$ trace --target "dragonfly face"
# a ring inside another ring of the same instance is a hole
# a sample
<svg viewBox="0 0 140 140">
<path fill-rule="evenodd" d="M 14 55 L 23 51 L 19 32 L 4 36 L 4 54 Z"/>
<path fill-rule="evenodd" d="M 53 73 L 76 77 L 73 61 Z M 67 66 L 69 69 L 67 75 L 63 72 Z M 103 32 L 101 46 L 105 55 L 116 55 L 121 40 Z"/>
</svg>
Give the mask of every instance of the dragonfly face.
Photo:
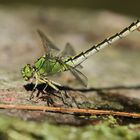
<svg viewBox="0 0 140 140">
<path fill-rule="evenodd" d="M 28 64 L 26 65 L 25 65 L 21 72 L 22 73 L 22 77 L 27 81 L 31 78 L 33 77 L 34 69 L 30 66 L 32 65 Z"/>
</svg>

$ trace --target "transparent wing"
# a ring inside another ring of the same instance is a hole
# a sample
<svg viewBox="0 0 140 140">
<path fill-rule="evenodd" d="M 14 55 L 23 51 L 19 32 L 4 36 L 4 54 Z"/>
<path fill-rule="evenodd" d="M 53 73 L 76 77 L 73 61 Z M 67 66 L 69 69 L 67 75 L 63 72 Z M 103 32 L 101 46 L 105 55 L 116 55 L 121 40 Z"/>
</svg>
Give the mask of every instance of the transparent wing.
<svg viewBox="0 0 140 140">
<path fill-rule="evenodd" d="M 76 69 L 72 67 L 72 68 L 69 69 L 70 71 L 74 76 L 83 86 L 87 87 L 87 83 L 88 79 L 87 78 L 83 73 Z"/>
<path fill-rule="evenodd" d="M 61 57 L 65 57 L 63 58 L 68 57 L 75 56 L 76 54 L 76 52 L 74 48 L 70 43 L 66 43 L 65 47 L 61 53 L 58 55 Z M 80 64 L 75 67 L 82 69 L 80 68 L 82 68 L 84 67 Z"/>
<path fill-rule="evenodd" d="M 76 53 L 73 47 L 70 43 L 66 43 L 65 47 L 61 53 L 59 55 L 63 57 L 72 56 L 76 55 Z"/>
<path fill-rule="evenodd" d="M 39 30 L 37 30 L 38 33 L 42 41 L 43 46 L 46 53 L 50 53 L 52 49 L 58 51 L 59 51 L 59 48 L 55 46 L 43 32 Z"/>
<path fill-rule="evenodd" d="M 76 67 L 76 68 L 81 69 L 84 67 L 80 64 L 79 63 Z"/>
<path fill-rule="evenodd" d="M 68 68 L 69 71 L 70 69 L 70 71 L 76 79 L 77 80 L 84 86 L 86 87 L 87 86 L 87 82 L 88 80 L 86 76 L 81 72 L 75 68 L 71 66 L 64 63 L 62 59 L 57 59 L 58 62 L 63 66 Z"/>
</svg>

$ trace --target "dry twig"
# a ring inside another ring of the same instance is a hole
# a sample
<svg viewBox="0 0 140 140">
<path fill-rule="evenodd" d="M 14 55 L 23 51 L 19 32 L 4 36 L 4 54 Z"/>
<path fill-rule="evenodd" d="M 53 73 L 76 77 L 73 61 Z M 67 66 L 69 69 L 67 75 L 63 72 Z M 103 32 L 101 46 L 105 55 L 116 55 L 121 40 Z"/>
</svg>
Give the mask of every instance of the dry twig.
<svg viewBox="0 0 140 140">
<path fill-rule="evenodd" d="M 120 112 L 116 111 L 104 110 L 86 109 L 69 108 L 54 107 L 40 106 L 36 106 L 20 105 L 12 105 L 0 104 L 0 109 L 14 109 L 23 110 L 38 111 L 45 111 L 59 113 L 68 113 L 85 115 L 85 114 L 94 115 L 107 115 L 120 116 L 125 117 L 140 118 L 140 114 L 136 113 Z"/>
</svg>

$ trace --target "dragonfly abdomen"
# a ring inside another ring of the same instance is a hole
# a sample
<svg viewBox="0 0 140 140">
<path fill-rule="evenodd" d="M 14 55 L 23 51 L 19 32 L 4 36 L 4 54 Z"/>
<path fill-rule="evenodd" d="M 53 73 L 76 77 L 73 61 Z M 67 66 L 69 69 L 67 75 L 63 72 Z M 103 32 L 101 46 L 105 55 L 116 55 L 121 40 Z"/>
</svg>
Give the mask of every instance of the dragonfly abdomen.
<svg viewBox="0 0 140 140">
<path fill-rule="evenodd" d="M 100 50 L 111 45 L 113 43 L 120 39 L 121 39 L 128 35 L 132 32 L 140 27 L 140 20 L 136 20 L 138 21 L 134 22 L 129 26 L 124 29 L 120 32 L 114 35 L 109 38 L 105 39 L 105 40 L 98 44 L 93 46 L 89 49 L 84 52 L 82 52 L 74 57 L 67 60 L 66 62 L 67 64 L 72 66 L 76 66 L 80 64 L 84 61 L 89 57 L 95 53 L 96 53 Z"/>
</svg>

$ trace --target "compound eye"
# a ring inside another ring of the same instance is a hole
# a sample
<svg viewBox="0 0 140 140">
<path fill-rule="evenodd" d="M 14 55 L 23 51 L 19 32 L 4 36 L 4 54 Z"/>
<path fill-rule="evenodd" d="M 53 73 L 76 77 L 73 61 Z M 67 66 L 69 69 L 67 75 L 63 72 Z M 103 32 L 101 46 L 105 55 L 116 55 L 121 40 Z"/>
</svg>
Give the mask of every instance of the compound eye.
<svg viewBox="0 0 140 140">
<path fill-rule="evenodd" d="M 30 71 L 30 67 L 28 65 L 25 69 L 26 73 L 29 73 Z"/>
</svg>

